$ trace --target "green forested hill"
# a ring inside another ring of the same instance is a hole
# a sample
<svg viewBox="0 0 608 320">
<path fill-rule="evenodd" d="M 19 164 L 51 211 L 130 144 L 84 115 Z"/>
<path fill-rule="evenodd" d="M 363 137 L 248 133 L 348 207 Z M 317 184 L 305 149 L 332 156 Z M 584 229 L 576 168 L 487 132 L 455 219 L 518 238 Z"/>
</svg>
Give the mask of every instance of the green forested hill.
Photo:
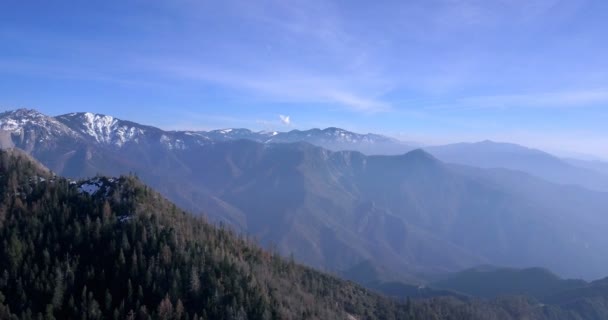
<svg viewBox="0 0 608 320">
<path fill-rule="evenodd" d="M 555 307 L 540 306 L 526 299 L 517 298 L 483 302 L 475 300 L 465 301 L 449 298 L 400 303 L 373 293 L 356 285 L 302 266 L 261 249 L 251 242 L 181 211 L 132 177 L 116 179 L 99 178 L 79 184 L 55 177 L 25 156 L 12 152 L 1 152 L 0 157 L 0 300 L 0 319 L 345 319 L 577 319 Z"/>
</svg>

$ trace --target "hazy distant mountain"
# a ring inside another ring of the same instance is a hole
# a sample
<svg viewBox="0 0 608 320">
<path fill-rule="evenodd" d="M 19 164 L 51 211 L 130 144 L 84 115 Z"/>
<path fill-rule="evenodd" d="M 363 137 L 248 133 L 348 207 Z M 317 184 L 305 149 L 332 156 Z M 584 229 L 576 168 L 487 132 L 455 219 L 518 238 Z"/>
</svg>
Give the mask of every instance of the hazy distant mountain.
<svg viewBox="0 0 608 320">
<path fill-rule="evenodd" d="M 383 294 L 400 299 L 413 298 L 421 298 L 444 297 L 449 296 L 454 297 L 465 298 L 469 296 L 457 292 L 448 290 L 431 288 L 423 284 L 425 281 L 421 279 L 417 279 L 411 275 L 406 275 L 389 270 L 372 261 L 364 261 L 338 274 L 345 279 L 354 281 Z"/>
<path fill-rule="evenodd" d="M 598 253 L 608 246 L 606 209 L 608 202 L 606 194 L 573 187 L 552 184 L 523 173 L 500 169 L 486 170 L 442 163 L 421 149 L 397 156 L 370 156 L 350 151 L 334 152 L 306 143 L 262 143 L 249 140 L 221 139 L 213 136 L 248 135 L 248 131 L 170 132 L 110 117 L 85 113 L 48 117 L 33 111 L 21 110 L 0 115 L 0 128 L 4 128 L 3 145 L 21 147 L 56 172 L 74 177 L 90 176 L 100 173 L 112 175 L 132 172 L 181 206 L 194 212 L 204 212 L 214 221 L 222 221 L 254 236 L 265 245 L 272 245 L 285 254 L 293 253 L 296 258 L 311 265 L 336 270 L 346 270 L 363 261 L 374 261 L 392 271 L 408 275 L 420 272 L 439 272 L 454 271 L 481 264 L 489 264 L 522 267 L 534 265 L 546 267 L 566 276 L 591 278 L 604 276 L 608 255 Z"/>
<path fill-rule="evenodd" d="M 334 151 L 357 151 L 367 154 L 402 154 L 412 150 L 412 146 L 398 140 L 384 136 L 370 133 L 366 134 L 359 134 L 338 128 L 332 127 L 327 129 L 293 130 L 287 132 L 269 131 L 254 132 L 247 129 L 224 129 L 197 133 L 214 141 L 228 141 L 242 139 L 250 140 L 262 143 L 282 143 L 307 142 Z"/>
<path fill-rule="evenodd" d="M 559 304 L 564 310 L 573 312 L 579 314 L 582 319 L 608 319 L 608 277 L 606 279 L 595 281 L 581 287 L 576 288 L 572 288 L 554 293 L 543 299 L 544 302 L 548 304 Z"/>
<path fill-rule="evenodd" d="M 565 161 L 548 153 L 514 144 L 485 141 L 476 143 L 460 143 L 441 146 L 425 147 L 427 151 L 443 161 L 451 163 L 461 164 L 484 168 L 502 168 L 523 171 L 553 182 L 564 184 L 577 184 L 592 189 L 604 191 L 608 191 L 608 174 L 602 174 L 597 171 L 590 170 L 589 166 L 585 167 L 581 162 L 576 163 Z"/>
<path fill-rule="evenodd" d="M 293 130 L 288 132 L 278 133 L 265 142 L 307 142 L 334 151 L 357 151 L 371 155 L 375 154 L 382 155 L 403 154 L 415 148 L 398 140 L 384 136 L 370 133 L 366 134 L 359 134 L 333 127 L 324 129 L 312 129 L 303 131 L 297 130 Z"/>
<path fill-rule="evenodd" d="M 515 269 L 486 266 L 474 268 L 448 275 L 444 279 L 428 284 L 432 287 L 446 289 L 478 297 L 490 298 L 507 295 L 526 295 L 541 300 L 555 293 L 576 288 L 584 287 L 588 284 L 582 280 L 565 280 L 545 269 L 537 268 Z"/>
<path fill-rule="evenodd" d="M 482 298 L 486 301 L 500 301 L 514 307 L 513 303 L 521 296 L 533 298 L 527 301 L 543 311 L 544 316 L 562 319 L 606 319 L 608 315 L 608 279 L 594 281 L 589 283 L 582 280 L 575 280 L 563 279 L 545 269 L 537 268 L 514 269 L 489 266 L 481 266 L 459 272 L 443 275 L 441 279 L 428 284 L 415 286 L 397 282 L 380 282 L 368 284 L 370 288 L 396 298 L 430 298 L 450 296 L 457 299 L 468 300 Z M 551 306 L 560 306 L 560 311 L 556 310 Z M 522 314 L 519 314 L 517 318 L 528 318 Z M 525 299 L 517 303 L 525 303 Z"/>
<path fill-rule="evenodd" d="M 394 281 L 397 282 L 404 282 L 414 284 L 424 283 L 422 279 L 417 279 L 412 276 L 405 275 L 386 268 L 375 262 L 370 260 L 366 260 L 356 264 L 346 270 L 341 271 L 339 275 L 343 278 L 367 285 L 369 284 Z"/>
<path fill-rule="evenodd" d="M 597 160 L 583 160 L 568 158 L 563 159 L 563 160 L 570 164 L 581 168 L 585 168 L 608 176 L 608 162 L 601 161 Z"/>
</svg>

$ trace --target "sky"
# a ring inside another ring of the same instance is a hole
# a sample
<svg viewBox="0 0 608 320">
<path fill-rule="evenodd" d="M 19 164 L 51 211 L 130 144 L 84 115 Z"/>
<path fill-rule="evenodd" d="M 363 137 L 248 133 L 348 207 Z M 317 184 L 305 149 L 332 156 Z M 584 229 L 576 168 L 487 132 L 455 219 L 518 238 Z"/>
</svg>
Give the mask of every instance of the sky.
<svg viewBox="0 0 608 320">
<path fill-rule="evenodd" d="M 285 130 L 335 126 L 358 132 L 374 132 L 425 144 L 439 144 L 464 141 L 494 140 L 517 143 L 561 154 L 608 159 L 608 1 L 560 0 L 431 0 L 411 1 L 225 0 L 221 1 L 191 0 L 50 1 L 0 0 L 0 111 L 28 107 L 52 115 L 81 111 L 101 113 L 167 129 L 208 129 L 243 127 L 258 130 Z"/>
</svg>

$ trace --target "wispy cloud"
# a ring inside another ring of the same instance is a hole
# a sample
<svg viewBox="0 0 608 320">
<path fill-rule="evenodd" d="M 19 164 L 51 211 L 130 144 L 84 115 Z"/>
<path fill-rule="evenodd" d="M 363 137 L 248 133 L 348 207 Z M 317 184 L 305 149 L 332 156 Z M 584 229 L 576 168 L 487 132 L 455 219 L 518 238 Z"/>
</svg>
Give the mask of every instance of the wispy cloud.
<svg viewBox="0 0 608 320">
<path fill-rule="evenodd" d="M 248 38 L 254 41 L 232 41 L 231 34 L 217 34 L 217 50 L 226 53 L 219 57 L 211 55 L 209 59 L 189 55 L 180 60 L 172 56 L 152 58 L 144 54 L 137 64 L 171 77 L 197 81 L 204 85 L 216 85 L 238 90 L 241 95 L 251 95 L 262 97 L 270 102 L 285 102 L 305 104 L 327 104 L 353 111 L 369 113 L 391 110 L 391 105 L 382 98 L 387 87 L 393 87 L 392 78 L 383 72 L 381 66 L 383 62 L 373 54 L 374 48 L 364 38 L 348 29 L 352 21 L 344 21 L 342 9 L 332 2 L 313 0 L 297 0 L 286 2 L 270 0 L 264 0 L 254 3 L 236 0 L 209 8 L 207 4 L 192 3 L 194 8 L 185 6 L 180 14 L 195 25 L 201 24 L 198 12 L 211 10 L 233 18 L 238 28 L 243 30 L 243 39 Z M 149 62 L 145 67 L 141 61 Z M 192 39 L 196 43 L 202 39 Z"/>
<path fill-rule="evenodd" d="M 123 76 L 118 76 L 108 71 L 103 71 L 92 68 L 73 66 L 68 66 L 57 64 L 53 60 L 43 61 L 25 61 L 17 59 L 3 59 L 0 63 L 0 72 L 4 73 L 33 76 L 61 80 L 81 80 L 88 81 L 112 83 L 124 86 L 153 87 L 162 87 L 166 85 L 164 84 L 143 79 Z"/>
<path fill-rule="evenodd" d="M 358 111 L 371 112 L 375 112 L 388 111 L 392 108 L 389 103 L 378 100 L 371 98 L 362 97 L 355 94 L 351 92 L 339 91 L 330 89 L 322 92 L 323 95 L 327 97 L 330 101 L 334 101 L 344 105 L 346 105 Z"/>
<path fill-rule="evenodd" d="M 523 107 L 546 108 L 577 108 L 595 106 L 599 104 L 608 104 L 608 89 L 599 88 L 601 89 L 593 89 L 564 91 L 536 93 L 514 94 L 488 95 L 464 98 L 460 99 L 454 104 L 456 107 L 475 108 L 519 108 Z"/>
<path fill-rule="evenodd" d="M 197 80 L 209 84 L 220 85 L 242 90 L 255 95 L 261 95 L 266 99 L 283 102 L 334 104 L 355 111 L 370 113 L 387 111 L 391 109 L 391 104 L 375 97 L 387 88 L 383 81 L 376 79 L 350 79 L 339 75 L 331 76 L 320 72 L 314 73 L 289 67 L 274 66 L 268 65 L 254 66 L 254 72 L 244 68 L 239 70 L 220 69 L 194 63 L 187 65 L 176 62 L 155 62 L 150 66 L 173 77 Z"/>
<path fill-rule="evenodd" d="M 283 115 L 279 115 L 280 120 L 282 124 L 286 125 L 290 125 L 291 123 L 290 116 Z"/>
</svg>

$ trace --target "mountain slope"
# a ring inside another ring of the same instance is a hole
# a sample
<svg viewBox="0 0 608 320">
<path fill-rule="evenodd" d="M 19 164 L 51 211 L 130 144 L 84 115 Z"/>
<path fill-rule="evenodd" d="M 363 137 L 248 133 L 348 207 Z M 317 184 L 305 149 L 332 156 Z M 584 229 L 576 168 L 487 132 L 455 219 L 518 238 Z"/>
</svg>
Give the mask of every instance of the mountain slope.
<svg viewBox="0 0 608 320">
<path fill-rule="evenodd" d="M 196 313 L 204 319 L 233 319 L 237 318 L 268 319 L 301 317 L 315 319 L 347 319 L 349 315 L 368 319 L 405 316 L 405 308 L 353 285 L 299 266 L 263 251 L 225 230 L 219 230 L 178 210 L 158 195 L 131 178 L 103 179 L 104 192 L 83 192 L 84 182 L 80 187 L 41 171 L 26 158 L 11 156 L 3 152 L 0 156 L 0 193 L 3 199 L 0 223 L 0 271 L 0 303 L 7 305 L 17 315 L 44 313 L 48 317 L 69 318 L 84 315 L 91 319 L 112 317 L 124 318 L 132 314 L 141 318 L 150 315 L 156 318 L 191 319 Z M 33 176 L 47 180 L 30 180 Z"/>
<path fill-rule="evenodd" d="M 400 156 L 367 156 L 352 152 L 332 152 L 305 144 L 285 144 L 265 145 L 247 141 L 235 141 L 203 147 L 187 166 L 199 165 L 206 170 L 193 171 L 191 179 L 203 182 L 207 192 L 233 206 L 241 215 L 234 219 L 240 228 L 256 236 L 265 244 L 273 244 L 286 253 L 293 252 L 297 258 L 312 265 L 344 270 L 364 260 L 378 261 L 391 269 L 414 272 L 424 270 L 447 271 L 487 262 L 514 266 L 543 265 L 574 277 L 584 276 L 590 278 L 603 275 L 603 259 L 592 253 L 602 249 L 607 240 L 602 231 L 607 222 L 601 211 L 608 205 L 605 194 L 551 184 L 517 172 L 485 170 L 445 165 L 423 151 L 416 151 Z M 576 261 L 587 261 L 584 271 Z"/>
<path fill-rule="evenodd" d="M 107 145 L 113 145 L 120 147 L 129 142 L 139 142 L 139 139 L 145 135 L 147 130 L 158 131 L 152 128 L 139 125 L 126 121 L 116 119 L 110 116 L 87 113 L 73 113 L 54 118 L 58 121 L 73 129 L 73 130 L 95 142 Z"/>
<path fill-rule="evenodd" d="M 76 183 L 54 176 L 22 154 L 1 151 L 0 156 L 0 279 L 0 319 L 71 318 L 104 319 L 108 318 L 167 319 L 515 319 L 523 317 L 534 319 L 576 319 L 575 315 L 562 312 L 559 306 L 547 306 L 539 309 L 529 300 L 520 298 L 485 303 L 481 301 L 438 298 L 401 304 L 368 291 L 352 284 L 285 260 L 224 229 L 217 229 L 204 221 L 181 211 L 132 177 L 113 179 L 101 177 Z"/>
<path fill-rule="evenodd" d="M 369 160 L 359 153 L 334 153 L 306 144 L 285 144 L 263 145 L 248 141 L 236 141 L 205 147 L 192 160 L 207 170 L 192 172 L 192 179 L 205 182 L 205 187 L 212 195 L 229 203 L 243 213 L 241 228 L 256 236 L 265 244 L 274 244 L 285 253 L 293 252 L 297 258 L 312 265 L 340 270 L 347 268 L 364 258 L 390 262 L 391 267 L 403 267 L 407 265 L 466 265 L 469 260 L 478 261 L 483 260 L 432 235 L 382 206 L 375 206 L 370 190 L 362 189 L 360 178 L 367 179 L 361 174 L 370 172 L 361 167 Z M 452 247 L 453 252 L 443 257 L 421 254 L 442 249 Z M 406 242 L 406 230 L 412 238 L 418 238 L 420 242 Z M 374 164 L 370 170 L 378 169 Z"/>
</svg>

